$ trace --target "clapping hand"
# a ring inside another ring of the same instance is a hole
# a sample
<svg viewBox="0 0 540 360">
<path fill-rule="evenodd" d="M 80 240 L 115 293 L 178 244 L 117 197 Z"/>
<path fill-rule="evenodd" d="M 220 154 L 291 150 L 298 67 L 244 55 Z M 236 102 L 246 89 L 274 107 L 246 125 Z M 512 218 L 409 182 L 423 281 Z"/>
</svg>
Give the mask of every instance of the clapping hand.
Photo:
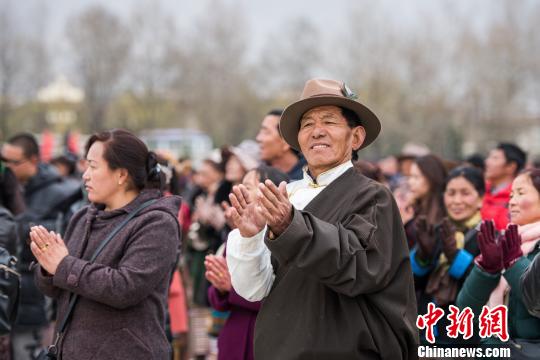
<svg viewBox="0 0 540 360">
<path fill-rule="evenodd" d="M 504 268 L 502 248 L 500 243 L 503 241 L 501 236 L 497 239 L 494 222 L 490 220 L 482 222 L 477 238 L 478 245 L 481 253 L 475 260 L 475 262 L 480 268 L 489 273 L 495 274 L 500 272 Z"/>
<path fill-rule="evenodd" d="M 232 218 L 232 209 L 234 208 L 225 201 L 222 201 L 221 205 L 224 212 L 223 212 L 225 219 L 226 224 L 232 229 L 234 229 L 237 227 L 236 226 Z"/>
<path fill-rule="evenodd" d="M 31 242 L 30 247 L 32 252 L 43 269 L 53 276 L 56 272 L 57 268 L 60 263 L 68 254 L 68 250 L 60 235 L 46 229 L 42 226 L 35 226 L 31 228 L 30 235 Z"/>
<path fill-rule="evenodd" d="M 227 265 L 225 258 L 222 256 L 208 255 L 205 259 L 205 264 L 206 270 L 205 275 L 208 281 L 217 289 L 222 292 L 229 292 L 232 288 L 231 281 L 231 277 Z"/>
<path fill-rule="evenodd" d="M 258 187 L 258 200 L 267 224 L 270 229 L 275 236 L 278 236 L 284 232 L 292 221 L 292 205 L 289 200 L 286 188 L 286 182 L 281 182 L 278 188 L 271 180 L 267 180 L 263 183 L 260 183 Z"/>
<path fill-rule="evenodd" d="M 521 238 L 518 232 L 518 226 L 514 224 L 509 224 L 505 232 L 504 236 L 504 240 L 502 243 L 502 248 L 503 264 L 505 269 L 507 269 L 513 265 L 517 259 L 521 257 L 523 254 L 521 247 Z"/>
<path fill-rule="evenodd" d="M 455 227 L 452 223 L 449 218 L 445 217 L 443 220 L 439 228 L 439 232 L 442 242 L 443 252 L 448 260 L 452 262 L 456 255 L 458 251 L 455 233 L 456 233 Z"/>
<path fill-rule="evenodd" d="M 251 197 L 246 187 L 242 184 L 233 187 L 233 191 L 228 195 L 232 206 L 225 205 L 225 211 L 226 219 L 231 223 L 233 228 L 238 228 L 242 237 L 252 237 L 264 229 L 263 228 L 266 224 L 266 220 L 261 207 L 256 200 Z"/>
</svg>

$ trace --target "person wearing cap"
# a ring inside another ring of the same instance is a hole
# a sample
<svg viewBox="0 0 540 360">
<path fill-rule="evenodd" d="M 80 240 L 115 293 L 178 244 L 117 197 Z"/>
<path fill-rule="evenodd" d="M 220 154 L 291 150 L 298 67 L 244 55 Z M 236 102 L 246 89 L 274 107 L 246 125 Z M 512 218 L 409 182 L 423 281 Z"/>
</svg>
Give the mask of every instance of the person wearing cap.
<svg viewBox="0 0 540 360">
<path fill-rule="evenodd" d="M 225 179 L 234 185 L 242 182 L 242 180 L 247 172 L 254 169 L 259 165 L 258 158 L 258 145 L 254 142 L 250 140 L 246 140 L 237 146 L 229 148 L 230 154 L 225 164 Z"/>
<path fill-rule="evenodd" d="M 256 322 L 254 349 L 256 359 L 417 359 L 418 334 L 415 324 L 417 315 L 412 272 L 405 235 L 398 208 L 389 190 L 355 170 L 351 161 L 357 150 L 364 148 L 374 141 L 380 132 L 381 125 L 376 115 L 358 101 L 352 92 L 343 82 L 315 79 L 306 83 L 300 100 L 286 108 L 280 120 L 280 131 L 286 142 L 293 148 L 302 151 L 307 161 L 302 179 L 288 184 L 282 183 L 276 186 L 269 182 L 259 184 L 257 196 L 252 196 L 243 185 L 235 186 L 230 196 L 232 207 L 229 216 L 237 228 L 229 234 L 227 245 L 227 260 L 233 287 L 239 295 L 251 301 L 264 300 Z"/>
</svg>

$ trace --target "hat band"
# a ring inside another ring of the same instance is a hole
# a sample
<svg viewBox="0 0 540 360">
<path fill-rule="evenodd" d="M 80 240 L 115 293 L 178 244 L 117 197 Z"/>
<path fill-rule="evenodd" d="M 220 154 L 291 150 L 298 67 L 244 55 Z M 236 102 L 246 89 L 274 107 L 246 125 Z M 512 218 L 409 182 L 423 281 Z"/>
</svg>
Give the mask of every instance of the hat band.
<svg viewBox="0 0 540 360">
<path fill-rule="evenodd" d="M 317 95 L 313 95 L 300 99 L 303 100 L 311 98 L 324 97 L 325 97 L 329 96 L 341 98 L 346 98 L 346 97 L 342 95 L 332 94 L 315 94 Z"/>
</svg>

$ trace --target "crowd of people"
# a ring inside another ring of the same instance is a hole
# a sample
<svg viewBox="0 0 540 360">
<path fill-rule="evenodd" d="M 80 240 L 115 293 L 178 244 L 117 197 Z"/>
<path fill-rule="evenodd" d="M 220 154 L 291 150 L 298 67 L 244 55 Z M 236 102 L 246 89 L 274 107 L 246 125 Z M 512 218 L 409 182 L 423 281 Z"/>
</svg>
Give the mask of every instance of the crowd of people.
<svg viewBox="0 0 540 360">
<path fill-rule="evenodd" d="M 33 134 L 15 134 L 2 145 L 0 165 L 0 246 L 16 257 L 21 286 L 18 314 L 9 332 L 0 333 L 0 359 L 27 360 L 55 356 L 60 359 L 300 359 L 415 359 L 417 345 L 427 342 L 425 332 L 416 328 L 417 315 L 427 313 L 430 302 L 447 311 L 451 306 L 470 307 L 478 318 L 483 306 L 507 305 L 509 343 L 518 358 L 540 358 L 540 247 L 540 164 L 528 160 L 526 152 L 514 143 L 499 143 L 484 160 L 479 154 L 465 159 L 443 159 L 424 147 L 413 147 L 375 162 L 358 159 L 358 153 L 378 136 L 381 126 L 377 117 L 343 83 L 330 80 L 309 80 L 300 99 L 285 109 L 269 110 L 255 139 L 217 149 L 198 165 L 149 148 L 133 134 L 124 130 L 104 131 L 89 137 L 84 154 L 64 154 L 46 164 L 40 161 L 40 147 Z M 435 328 L 436 344 L 501 344 L 498 337 L 479 338 L 477 328 L 470 339 L 448 337 L 444 318 Z"/>
</svg>

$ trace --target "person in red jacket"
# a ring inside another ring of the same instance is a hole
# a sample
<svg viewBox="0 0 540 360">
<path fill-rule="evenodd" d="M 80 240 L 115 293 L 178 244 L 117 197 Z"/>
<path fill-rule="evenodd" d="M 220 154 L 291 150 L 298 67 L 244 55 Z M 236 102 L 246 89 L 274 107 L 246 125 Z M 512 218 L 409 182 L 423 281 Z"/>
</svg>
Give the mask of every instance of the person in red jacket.
<svg viewBox="0 0 540 360">
<path fill-rule="evenodd" d="M 505 229 L 509 221 L 508 208 L 512 182 L 519 172 L 522 170 L 526 163 L 526 154 L 521 148 L 514 144 L 508 143 L 499 143 L 496 148 L 490 151 L 485 163 L 485 169 L 486 191 L 482 205 L 481 214 L 483 220 L 493 220 L 497 229 L 501 230 Z"/>
</svg>

